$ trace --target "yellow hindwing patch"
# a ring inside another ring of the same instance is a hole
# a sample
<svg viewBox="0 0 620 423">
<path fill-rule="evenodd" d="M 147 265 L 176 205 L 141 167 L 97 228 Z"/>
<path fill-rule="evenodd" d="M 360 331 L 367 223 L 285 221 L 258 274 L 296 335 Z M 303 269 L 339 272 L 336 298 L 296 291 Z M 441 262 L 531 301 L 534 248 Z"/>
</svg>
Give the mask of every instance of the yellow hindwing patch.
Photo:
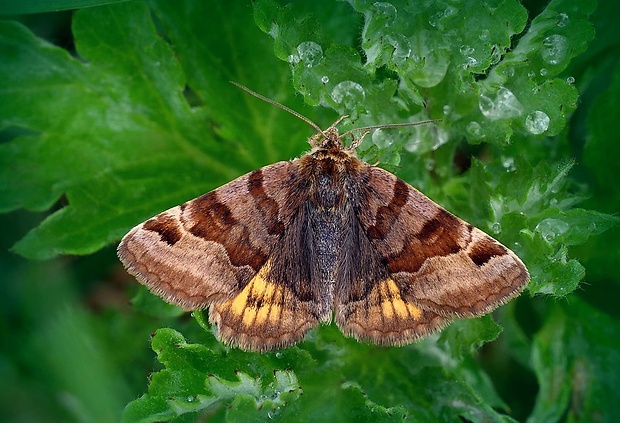
<svg viewBox="0 0 620 423">
<path fill-rule="evenodd" d="M 401 296 L 400 291 L 395 282 L 391 279 L 386 280 L 381 282 L 379 287 L 381 302 L 380 307 L 383 314 L 386 319 L 392 319 L 396 315 L 399 319 L 404 319 L 410 316 L 414 319 L 420 318 L 422 311 L 421 309 L 410 303 L 403 300 Z"/>
<path fill-rule="evenodd" d="M 273 324 L 279 319 L 282 311 L 280 306 L 276 300 L 282 296 L 282 287 L 267 281 L 266 276 L 270 268 L 270 264 L 268 261 L 245 287 L 242 292 L 233 299 L 229 301 L 229 311 L 235 316 L 242 319 L 244 326 L 248 327 L 252 325 L 264 325 L 268 321 Z"/>
</svg>

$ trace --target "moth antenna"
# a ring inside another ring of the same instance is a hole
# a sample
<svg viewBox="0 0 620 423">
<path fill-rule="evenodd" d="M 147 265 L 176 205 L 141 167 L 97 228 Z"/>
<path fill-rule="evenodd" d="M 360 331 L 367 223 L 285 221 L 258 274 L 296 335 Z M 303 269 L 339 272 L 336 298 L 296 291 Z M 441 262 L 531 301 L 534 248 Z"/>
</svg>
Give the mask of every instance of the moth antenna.
<svg viewBox="0 0 620 423">
<path fill-rule="evenodd" d="M 370 132 L 369 130 L 365 130 L 359 138 L 353 140 L 353 141 L 347 149 L 347 150 L 352 151 L 353 151 L 361 144 L 363 140 Z M 354 132 L 352 131 L 348 131 L 345 135 L 350 132 Z"/>
<path fill-rule="evenodd" d="M 358 132 L 363 131 L 367 133 L 372 130 L 379 129 L 399 128 L 404 127 L 416 126 L 429 123 L 440 122 L 440 118 L 435 120 L 429 120 L 411 123 L 399 123 L 395 124 L 375 125 L 352 129 L 348 131 L 341 135 L 343 138 L 348 135 L 355 133 L 353 132 Z M 360 138 L 362 138 L 366 135 L 364 135 Z"/>
<path fill-rule="evenodd" d="M 334 128 L 335 127 L 343 120 L 349 117 L 349 115 L 344 115 L 340 117 L 331 125 L 330 124 L 330 128 Z"/>
<path fill-rule="evenodd" d="M 252 95 L 289 113 L 295 116 L 305 122 L 311 126 L 319 133 L 324 137 L 326 136 L 323 130 L 316 124 L 312 121 L 306 117 L 284 105 L 279 103 L 260 94 L 238 83 L 233 81 L 228 81 L 232 84 Z"/>
</svg>

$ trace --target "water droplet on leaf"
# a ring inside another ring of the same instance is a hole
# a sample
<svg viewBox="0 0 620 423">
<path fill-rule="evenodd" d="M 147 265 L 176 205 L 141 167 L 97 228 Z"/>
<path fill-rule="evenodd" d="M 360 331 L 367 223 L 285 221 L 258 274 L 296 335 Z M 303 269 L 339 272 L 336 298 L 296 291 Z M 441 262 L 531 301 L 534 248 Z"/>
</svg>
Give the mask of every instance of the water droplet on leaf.
<svg viewBox="0 0 620 423">
<path fill-rule="evenodd" d="M 373 143 L 380 149 L 384 149 L 390 146 L 393 142 L 393 138 L 389 136 L 386 132 L 381 129 L 376 129 L 373 133 L 371 137 Z"/>
<path fill-rule="evenodd" d="M 361 103 L 365 98 L 365 91 L 361 85 L 352 81 L 343 81 L 336 85 L 332 91 L 331 98 L 337 103 L 344 106 L 347 109 L 353 109 L 356 105 Z"/>
<path fill-rule="evenodd" d="M 373 4 L 378 14 L 382 15 L 384 21 L 384 25 L 387 26 L 391 25 L 395 21 L 397 14 L 397 9 L 391 3 L 385 2 L 377 2 Z"/>
<path fill-rule="evenodd" d="M 502 230 L 501 225 L 499 222 L 495 222 L 491 225 L 491 229 L 493 233 L 497 235 L 501 233 Z"/>
<path fill-rule="evenodd" d="M 479 99 L 479 108 L 484 116 L 491 120 L 509 119 L 521 115 L 522 111 L 522 106 L 514 94 L 510 90 L 505 87 L 501 87 L 498 91 L 494 99 L 482 94 Z"/>
<path fill-rule="evenodd" d="M 515 161 L 516 160 L 512 157 L 503 157 L 502 160 L 502 165 L 506 170 L 508 172 L 512 172 L 516 170 Z"/>
<path fill-rule="evenodd" d="M 503 53 L 503 49 L 498 45 L 493 45 L 491 51 L 491 56 L 490 60 L 492 65 L 493 64 L 498 63 L 501 59 Z M 510 69 L 515 69 L 511 67 L 510 67 Z"/>
<path fill-rule="evenodd" d="M 462 45 L 460 48 L 460 53 L 465 56 L 468 56 L 474 53 L 475 49 L 473 47 L 466 45 Z"/>
<path fill-rule="evenodd" d="M 567 38 L 561 35 L 556 34 L 546 37 L 543 41 L 543 46 L 541 50 L 541 55 L 544 61 L 552 65 L 556 65 L 564 61 L 567 55 L 569 47 L 569 43 Z"/>
<path fill-rule="evenodd" d="M 571 76 L 570 76 L 566 78 L 566 82 L 571 85 L 574 84 L 575 80 L 575 78 Z"/>
<path fill-rule="evenodd" d="M 465 62 L 462 67 L 465 69 L 472 67 L 475 67 L 478 63 L 478 61 L 474 58 L 470 56 L 466 58 Z"/>
<path fill-rule="evenodd" d="M 428 22 L 433 27 L 438 27 L 439 23 L 440 25 L 441 18 L 442 20 L 444 16 L 443 12 L 438 12 L 432 16 L 431 17 Z"/>
<path fill-rule="evenodd" d="M 557 20 L 557 26 L 560 27 L 565 27 L 569 22 L 569 18 L 567 14 L 565 13 L 559 13 L 556 18 Z"/>
<path fill-rule="evenodd" d="M 329 77 L 325 75 L 321 77 L 321 81 L 323 84 L 327 84 L 329 81 Z"/>
<path fill-rule="evenodd" d="M 466 130 L 472 137 L 473 139 L 477 139 L 480 138 L 482 133 L 481 126 L 478 122 L 472 121 L 467 125 Z"/>
<path fill-rule="evenodd" d="M 570 229 L 570 225 L 566 222 L 558 219 L 551 218 L 547 218 L 540 222 L 539 222 L 535 229 L 540 232 L 543 238 L 548 242 L 552 241 L 558 237 L 564 234 Z"/>
<path fill-rule="evenodd" d="M 401 34 L 390 34 L 385 37 L 386 42 L 393 46 L 394 50 L 392 54 L 392 62 L 397 66 L 403 66 L 409 58 L 411 54 L 411 46 L 407 38 Z"/>
<path fill-rule="evenodd" d="M 304 42 L 298 45 L 297 50 L 299 57 L 300 61 L 304 63 L 306 67 L 310 68 L 314 66 L 320 62 L 323 57 L 323 52 L 321 46 L 314 42 L 308 41 L 309 42 Z"/>
<path fill-rule="evenodd" d="M 506 77 L 510 78 L 514 76 L 515 71 L 514 67 L 510 66 L 508 66 L 504 68 L 502 72 Z"/>
<path fill-rule="evenodd" d="M 535 135 L 541 134 L 548 130 L 550 120 L 549 116 L 545 113 L 541 111 L 535 111 L 527 115 L 525 121 L 525 125 L 527 130 L 531 133 Z"/>
<path fill-rule="evenodd" d="M 412 134 L 404 146 L 407 151 L 414 153 L 422 153 L 437 149 L 449 140 L 449 132 L 443 128 L 433 124 L 422 125 L 414 126 Z"/>
</svg>

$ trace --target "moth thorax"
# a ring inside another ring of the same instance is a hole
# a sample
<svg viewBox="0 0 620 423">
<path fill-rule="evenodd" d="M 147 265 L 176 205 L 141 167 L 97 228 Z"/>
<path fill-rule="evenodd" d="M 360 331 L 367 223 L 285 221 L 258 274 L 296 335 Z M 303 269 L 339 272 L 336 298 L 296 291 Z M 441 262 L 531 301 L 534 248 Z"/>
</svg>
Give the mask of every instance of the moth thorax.
<svg viewBox="0 0 620 423">
<path fill-rule="evenodd" d="M 344 206 L 346 199 L 346 195 L 340 172 L 337 169 L 337 164 L 332 160 L 327 159 L 321 161 L 318 167 L 318 172 L 315 178 L 315 183 L 310 197 L 317 208 L 322 211 L 332 211 L 340 209 Z"/>
</svg>

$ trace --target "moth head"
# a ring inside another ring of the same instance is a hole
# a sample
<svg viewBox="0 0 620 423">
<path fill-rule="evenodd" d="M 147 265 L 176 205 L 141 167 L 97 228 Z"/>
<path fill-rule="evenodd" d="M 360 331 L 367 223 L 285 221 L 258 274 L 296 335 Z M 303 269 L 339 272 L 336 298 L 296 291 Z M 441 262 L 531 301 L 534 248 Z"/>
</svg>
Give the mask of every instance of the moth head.
<svg viewBox="0 0 620 423">
<path fill-rule="evenodd" d="M 330 127 L 324 130 L 319 129 L 317 133 L 309 139 L 309 143 L 313 148 L 324 149 L 336 149 L 340 150 L 344 149 L 344 144 L 337 128 L 337 125 L 344 119 L 349 117 L 345 115 L 336 120 Z"/>
<path fill-rule="evenodd" d="M 310 138 L 310 143 L 312 147 L 316 147 L 322 149 L 343 149 L 344 146 L 338 130 L 336 127 L 333 126 L 321 132 Z"/>
</svg>

